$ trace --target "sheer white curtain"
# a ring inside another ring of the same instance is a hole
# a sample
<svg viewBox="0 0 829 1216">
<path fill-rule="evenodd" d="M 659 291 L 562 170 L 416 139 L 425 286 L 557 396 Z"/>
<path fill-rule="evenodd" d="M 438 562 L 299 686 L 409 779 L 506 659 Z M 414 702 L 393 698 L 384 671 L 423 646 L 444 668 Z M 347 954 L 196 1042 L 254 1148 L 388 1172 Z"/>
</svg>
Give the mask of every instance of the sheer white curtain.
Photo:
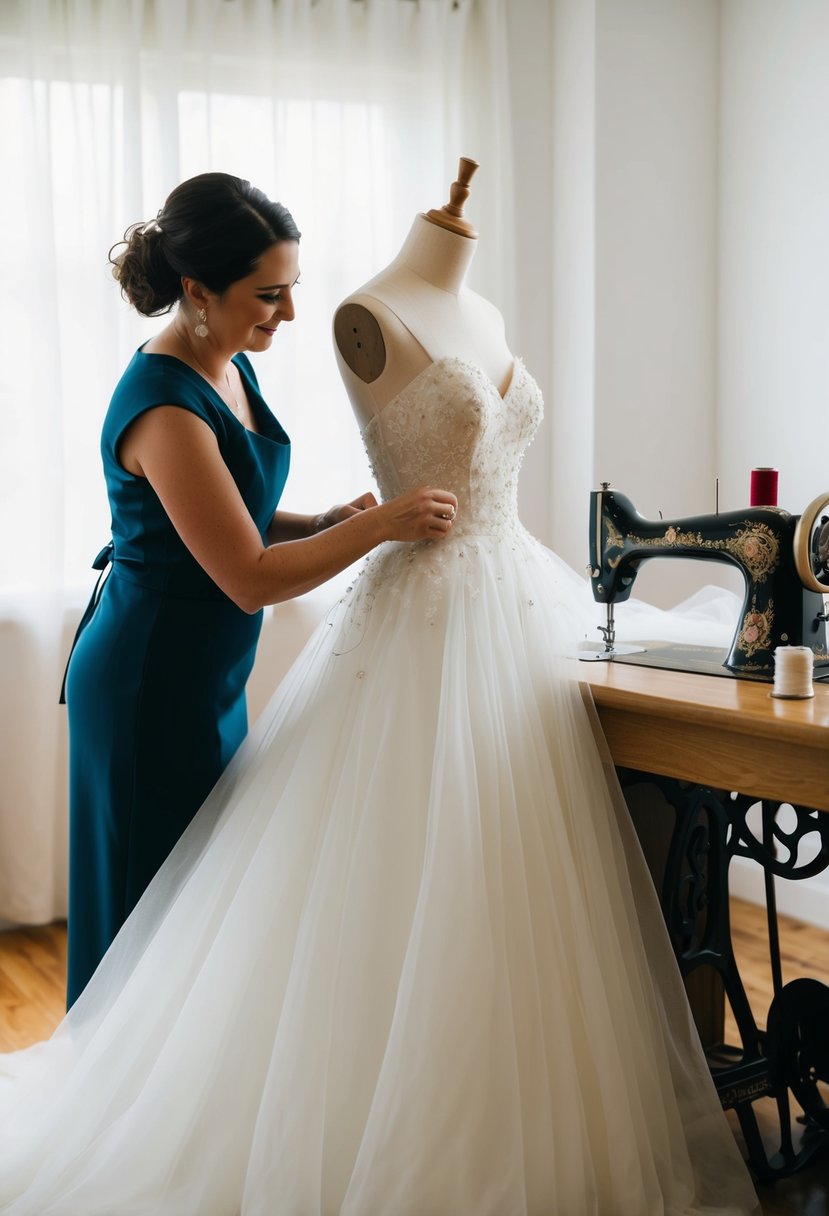
<svg viewBox="0 0 829 1216">
<path fill-rule="evenodd" d="M 298 318 L 256 367 L 265 392 L 294 441 L 294 463 L 284 506 L 316 510 L 370 486 L 369 473 L 334 362 L 329 328 L 336 303 L 394 256 L 416 212 L 445 202 L 461 153 L 485 165 L 474 184 L 474 218 L 499 238 L 479 250 L 474 284 L 508 310 L 511 302 L 510 173 L 503 0 L 6 0 L 0 7 L 0 155 L 5 177 L 0 199 L 0 312 L 2 432 L 0 447 L 0 922 L 38 923 L 65 913 L 66 723 L 56 700 L 72 631 L 92 584 L 90 561 L 109 535 L 109 518 L 98 454 L 99 429 L 112 388 L 134 348 L 165 322 L 138 319 L 122 304 L 105 256 L 128 224 L 154 215 L 175 183 L 198 172 L 219 168 L 247 178 L 290 207 L 303 233 Z"/>
</svg>

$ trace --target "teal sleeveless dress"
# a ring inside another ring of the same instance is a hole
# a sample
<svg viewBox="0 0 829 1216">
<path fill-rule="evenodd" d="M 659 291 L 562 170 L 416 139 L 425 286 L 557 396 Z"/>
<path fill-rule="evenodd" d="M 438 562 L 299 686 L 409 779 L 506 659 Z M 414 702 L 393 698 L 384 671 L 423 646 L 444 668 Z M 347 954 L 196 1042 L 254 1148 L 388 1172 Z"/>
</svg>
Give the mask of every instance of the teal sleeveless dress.
<svg viewBox="0 0 829 1216">
<path fill-rule="evenodd" d="M 67 1004 L 73 1004 L 121 926 L 235 752 L 248 730 L 244 689 L 253 664 L 263 613 L 246 614 L 213 582 L 183 544 L 147 480 L 127 473 L 117 459 L 118 445 L 127 428 L 144 410 L 170 403 L 193 412 L 214 431 L 221 453 L 264 540 L 284 487 L 290 463 L 290 440 L 261 397 L 251 364 L 244 354 L 235 358 L 260 433 L 247 430 L 208 383 L 186 364 L 170 356 L 144 354 L 139 348 L 116 387 L 103 425 L 101 449 L 112 518 L 112 540 L 95 561 L 99 570 L 112 563 L 99 597 L 95 593 L 76 637 L 67 670 L 65 692 L 69 720 L 70 836 Z"/>
</svg>

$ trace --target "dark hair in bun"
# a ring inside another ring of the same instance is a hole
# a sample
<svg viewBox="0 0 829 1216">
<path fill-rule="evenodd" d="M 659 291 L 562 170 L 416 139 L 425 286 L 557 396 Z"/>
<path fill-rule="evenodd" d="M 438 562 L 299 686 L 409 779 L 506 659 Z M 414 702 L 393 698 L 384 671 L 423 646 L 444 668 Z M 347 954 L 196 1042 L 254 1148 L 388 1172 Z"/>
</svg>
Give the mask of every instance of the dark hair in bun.
<svg viewBox="0 0 829 1216">
<path fill-rule="evenodd" d="M 206 173 L 185 181 L 173 190 L 155 220 L 133 224 L 109 253 L 114 277 L 119 281 L 123 296 L 144 316 L 156 316 L 170 311 L 182 295 L 181 278 L 185 276 L 196 280 L 213 293 L 221 294 L 234 282 L 250 274 L 264 251 L 281 240 L 300 241 L 300 232 L 288 210 L 243 179 L 221 173 Z"/>
</svg>

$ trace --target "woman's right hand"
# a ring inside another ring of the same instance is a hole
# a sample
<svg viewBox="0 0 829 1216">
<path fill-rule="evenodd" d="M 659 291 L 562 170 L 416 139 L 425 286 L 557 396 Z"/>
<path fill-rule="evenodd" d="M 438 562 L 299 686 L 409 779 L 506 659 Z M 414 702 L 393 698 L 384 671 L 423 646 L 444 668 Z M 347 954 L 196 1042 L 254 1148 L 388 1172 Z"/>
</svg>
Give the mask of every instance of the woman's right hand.
<svg viewBox="0 0 829 1216">
<path fill-rule="evenodd" d="M 451 530 L 457 510 L 457 499 L 451 492 L 427 487 L 420 487 L 388 501 L 375 509 L 385 514 L 385 522 L 388 528 L 387 539 L 401 541 L 418 541 L 426 539 L 438 539 L 446 536 Z"/>
<path fill-rule="evenodd" d="M 388 540 L 413 541 L 440 539 L 450 532 L 457 504 L 454 494 L 422 486 L 377 507 L 373 495 L 366 494 L 339 509 L 346 517 L 312 536 L 305 534 L 266 545 L 219 450 L 216 436 L 204 420 L 176 405 L 164 405 L 148 410 L 131 425 L 141 432 L 139 465 L 184 545 L 209 576 L 242 611 L 251 613 L 310 591 L 368 554 L 375 546 Z"/>
</svg>

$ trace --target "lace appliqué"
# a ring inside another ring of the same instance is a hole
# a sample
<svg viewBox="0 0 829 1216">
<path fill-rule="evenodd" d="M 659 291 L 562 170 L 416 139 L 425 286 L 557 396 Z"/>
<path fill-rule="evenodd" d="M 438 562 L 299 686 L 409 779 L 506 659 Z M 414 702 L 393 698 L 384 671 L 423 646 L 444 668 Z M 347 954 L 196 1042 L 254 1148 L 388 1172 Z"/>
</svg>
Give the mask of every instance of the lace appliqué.
<svg viewBox="0 0 829 1216">
<path fill-rule="evenodd" d="M 380 591 L 396 596 L 420 594 L 429 624 L 435 622 L 451 586 L 474 600 L 479 594 L 480 557 L 506 545 L 517 555 L 538 560 L 541 547 L 526 531 L 518 518 L 517 493 L 521 462 L 544 414 L 540 390 L 519 359 L 515 360 L 511 382 L 503 398 L 488 376 L 476 364 L 450 357 L 434 361 L 371 420 L 362 434 L 372 470 L 384 500 L 423 484 L 450 490 L 458 497 L 458 516 L 450 537 L 442 541 L 383 545 L 367 558 L 358 578 L 339 604 L 335 653 L 346 653 L 359 644 Z"/>
<path fill-rule="evenodd" d="M 443 358 L 432 363 L 370 420 L 362 435 L 371 467 L 384 500 L 424 483 L 452 491 L 458 497 L 458 515 L 452 537 L 485 532 L 501 534 L 518 525 L 517 490 L 521 462 L 544 414 L 540 390 L 519 359 L 515 359 L 511 381 L 503 398 L 487 375 L 476 365 L 457 358 Z"/>
</svg>

